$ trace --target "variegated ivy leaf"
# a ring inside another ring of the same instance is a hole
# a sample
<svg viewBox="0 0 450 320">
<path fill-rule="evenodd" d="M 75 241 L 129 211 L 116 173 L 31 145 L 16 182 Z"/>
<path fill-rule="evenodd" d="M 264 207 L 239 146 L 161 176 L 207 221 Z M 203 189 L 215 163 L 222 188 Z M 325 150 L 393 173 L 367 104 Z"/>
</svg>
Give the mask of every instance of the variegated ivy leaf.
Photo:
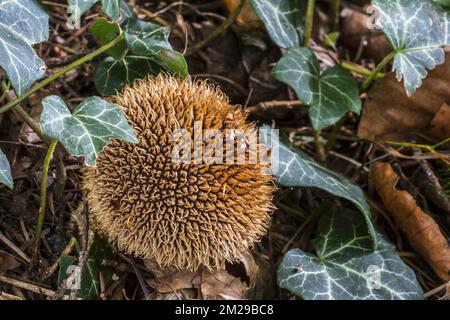
<svg viewBox="0 0 450 320">
<path fill-rule="evenodd" d="M 2 151 L 0 148 L 0 184 L 4 184 L 5 185 L 11 189 L 13 188 L 13 180 L 12 178 L 10 166 L 8 160 L 6 156 Z"/>
<path fill-rule="evenodd" d="M 78 21 L 85 12 L 90 9 L 93 5 L 100 0 L 68 0 L 69 6 L 69 12 L 71 21 L 74 25 Z M 114 21 L 118 20 L 120 16 L 120 0 L 101 0 L 102 7 L 102 11 L 110 18 Z"/>
<path fill-rule="evenodd" d="M 306 48 L 292 48 L 281 58 L 273 70 L 272 75 L 278 80 L 292 87 L 295 91 L 299 99 L 309 106 L 309 113 L 312 124 L 315 130 L 320 130 L 326 127 L 334 124 L 349 111 L 359 114 L 361 106 L 358 87 L 356 83 L 349 73 L 339 66 L 330 68 L 321 73 L 319 62 L 314 53 L 310 50 Z"/>
<path fill-rule="evenodd" d="M 108 57 L 101 61 L 97 69 L 94 77 L 94 81 L 96 88 L 100 93 L 101 95 L 106 96 L 114 94 L 122 89 L 125 84 L 132 84 L 135 79 L 142 78 L 149 74 L 159 74 L 160 69 L 151 58 L 140 56 L 129 55 L 120 60 L 116 60 L 111 57 Z"/>
<path fill-rule="evenodd" d="M 119 25 L 114 22 L 110 22 L 103 18 L 98 18 L 94 23 L 89 29 L 89 33 L 93 35 L 101 45 L 105 45 L 116 39 L 119 35 L 123 38 L 114 46 L 107 51 L 106 50 L 107 54 L 118 60 L 122 59 L 124 57 L 128 50 L 124 35 L 121 35 L 121 30 Z"/>
<path fill-rule="evenodd" d="M 449 43 L 448 26 L 445 25 L 447 21 L 441 7 L 429 0 L 374 0 L 373 3 L 379 11 L 379 18 L 376 25 L 383 30 L 391 43 L 395 51 L 395 55 L 393 64 L 393 68 L 399 81 L 403 79 L 405 90 L 410 97 L 421 84 L 423 79 L 427 76 L 427 69 L 431 70 L 444 62 L 444 52 L 442 46 Z"/>
<path fill-rule="evenodd" d="M 0 0 L 0 66 L 4 69 L 14 88 L 19 96 L 23 94 L 33 83 L 44 75 L 45 71 L 45 63 L 37 56 L 32 47 L 33 44 L 47 40 L 49 31 L 48 20 L 48 15 L 40 5 L 35 0 Z"/>
<path fill-rule="evenodd" d="M 394 247 L 379 233 L 378 238 L 378 244 L 375 252 L 371 247 L 371 238 L 366 224 L 359 213 L 351 210 L 340 208 L 334 208 L 322 216 L 319 221 L 317 238 L 313 240 L 313 245 L 316 255 L 306 253 L 299 249 L 290 250 L 284 257 L 278 269 L 277 275 L 279 286 L 307 300 L 392 300 L 423 299 L 423 294 L 421 288 L 416 279 L 415 273 L 406 265 L 397 254 Z"/>
<path fill-rule="evenodd" d="M 263 22 L 271 38 L 279 47 L 286 48 L 299 47 L 301 43 L 303 35 L 303 25 L 298 6 L 299 6 L 299 1 L 295 0 L 251 0 L 251 3 L 257 15 Z"/>
<path fill-rule="evenodd" d="M 74 156 L 85 156 L 87 165 L 95 165 L 97 154 L 108 144 L 111 139 L 116 138 L 132 143 L 137 143 L 138 140 L 128 123 L 121 109 L 117 106 L 97 97 L 92 97 L 85 99 L 82 103 L 78 105 L 72 115 L 63 100 L 57 96 L 49 96 L 42 101 L 43 105 L 43 110 L 40 120 L 44 134 L 61 142 L 69 153 Z"/>
<path fill-rule="evenodd" d="M 267 135 L 263 137 L 268 148 L 272 149 L 272 173 L 280 185 L 291 187 L 315 187 L 326 191 L 334 195 L 348 200 L 354 204 L 361 212 L 366 222 L 369 231 L 373 239 L 375 245 L 376 234 L 370 218 L 370 209 L 365 199 L 364 194 L 360 187 L 352 183 L 347 179 L 339 174 L 329 170 L 317 163 L 297 148 L 281 142 L 267 126 L 262 126 Z"/>
<path fill-rule="evenodd" d="M 141 56 L 150 57 L 163 68 L 184 78 L 188 76 L 187 64 L 183 55 L 173 50 L 168 40 L 170 32 L 169 28 L 160 26 L 152 23 L 134 19 L 129 19 L 124 27 L 125 31 L 125 38 L 129 48 L 134 55 Z"/>
</svg>

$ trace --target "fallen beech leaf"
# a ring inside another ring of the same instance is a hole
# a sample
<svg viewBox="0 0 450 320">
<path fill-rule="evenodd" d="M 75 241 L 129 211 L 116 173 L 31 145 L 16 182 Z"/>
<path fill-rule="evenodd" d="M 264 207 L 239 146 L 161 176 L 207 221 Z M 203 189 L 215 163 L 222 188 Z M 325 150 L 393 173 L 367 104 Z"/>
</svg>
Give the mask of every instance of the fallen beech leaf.
<svg viewBox="0 0 450 320">
<path fill-rule="evenodd" d="M 444 140 L 450 137 L 450 106 L 446 103 L 444 103 L 434 117 L 430 124 L 430 134 L 435 137 L 441 140 Z"/>
<path fill-rule="evenodd" d="M 186 271 L 177 271 L 179 272 L 174 272 L 160 278 L 150 279 L 146 279 L 147 284 L 161 293 L 167 293 L 174 292 L 179 290 L 191 288 L 198 284 L 198 280 L 197 282 L 195 278 L 199 278 L 197 273 Z"/>
<path fill-rule="evenodd" d="M 399 191 L 395 189 L 398 177 L 389 164 L 378 162 L 372 166 L 371 176 L 377 192 L 383 201 L 389 213 L 393 218 L 398 226 L 403 230 L 411 245 L 424 259 L 441 279 L 445 281 L 450 281 L 450 250 L 446 239 L 440 230 L 438 224 L 418 207 L 413 197 L 407 191 Z"/>
<path fill-rule="evenodd" d="M 237 17 L 235 22 L 239 25 L 242 26 L 259 27 L 263 26 L 260 20 L 254 11 L 249 1 L 247 1 L 244 5 L 240 13 Z M 224 0 L 225 5 L 229 11 L 229 12 L 233 12 L 238 6 L 240 2 L 240 0 Z"/>
<path fill-rule="evenodd" d="M 368 28 L 372 18 L 367 14 L 348 8 L 343 9 L 341 14 L 342 20 L 341 36 L 339 38 L 339 42 L 345 46 L 357 52 L 362 45 L 362 56 L 371 58 L 378 62 L 380 61 L 392 51 L 392 47 L 384 34 L 381 30 Z"/>
<path fill-rule="evenodd" d="M 417 137 L 413 134 L 420 133 L 431 136 L 440 141 L 449 137 L 450 114 L 447 103 L 450 103 L 450 53 L 447 53 L 445 63 L 429 73 L 428 77 L 423 81 L 423 85 L 416 91 L 412 97 L 407 96 L 402 83 L 397 81 L 393 73 L 377 81 L 374 86 L 368 93 L 368 100 L 363 109 L 363 114 L 358 131 L 358 137 L 368 139 L 393 140 L 410 140 Z"/>
<path fill-rule="evenodd" d="M 203 298 L 207 300 L 240 300 L 245 298 L 245 294 L 249 287 L 238 278 L 232 276 L 225 270 L 219 270 L 214 272 L 210 272 L 205 270 L 202 276 L 202 281 L 200 287 Z"/>
<path fill-rule="evenodd" d="M 15 258 L 8 255 L 0 255 L 0 274 L 10 270 L 13 270 L 17 268 L 21 265 Z"/>
<path fill-rule="evenodd" d="M 203 268 L 196 271 L 198 272 L 180 271 L 173 267 L 168 267 L 162 268 L 155 262 L 151 260 L 144 260 L 145 267 L 156 277 L 144 279 L 148 285 L 156 290 L 153 298 L 158 300 L 163 299 L 167 300 L 174 299 L 203 299 L 207 300 L 226 299 L 244 299 L 249 287 L 246 282 L 241 281 L 240 277 L 245 278 L 247 276 L 251 285 L 255 282 L 258 270 L 258 266 L 255 261 L 253 256 L 249 250 L 243 253 L 239 259 L 240 263 L 244 266 L 245 274 L 241 274 L 237 277 L 231 274 L 225 268 L 213 271 L 209 271 Z"/>
</svg>

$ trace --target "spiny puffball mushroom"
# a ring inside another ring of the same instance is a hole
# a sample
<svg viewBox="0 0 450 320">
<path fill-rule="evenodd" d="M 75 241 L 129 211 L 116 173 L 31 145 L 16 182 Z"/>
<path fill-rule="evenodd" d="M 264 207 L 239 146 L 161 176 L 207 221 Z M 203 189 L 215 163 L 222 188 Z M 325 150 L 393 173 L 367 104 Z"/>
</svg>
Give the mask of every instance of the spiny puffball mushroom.
<svg viewBox="0 0 450 320">
<path fill-rule="evenodd" d="M 209 269 L 217 269 L 226 261 L 234 261 L 265 234 L 273 208 L 271 201 L 274 188 L 267 161 L 241 164 L 213 164 L 173 161 L 172 153 L 175 145 L 173 134 L 177 129 L 187 129 L 191 137 L 194 133 L 194 123 L 200 123 L 202 132 L 208 129 L 217 129 L 222 132 L 228 129 L 239 129 L 248 132 L 255 130 L 254 124 L 246 123 L 246 115 L 240 108 L 230 105 L 227 98 L 216 88 L 204 82 L 187 81 L 164 75 L 134 82 L 133 86 L 125 88 L 123 93 L 110 98 L 123 109 L 140 142 L 136 145 L 114 139 L 98 156 L 96 166 L 84 169 L 84 186 L 87 192 L 90 213 L 98 231 L 120 250 L 128 254 L 147 259 L 153 259 L 161 266 L 174 266 L 180 269 L 195 270 L 201 265 Z M 231 146 L 233 153 L 237 147 L 236 143 Z"/>
</svg>

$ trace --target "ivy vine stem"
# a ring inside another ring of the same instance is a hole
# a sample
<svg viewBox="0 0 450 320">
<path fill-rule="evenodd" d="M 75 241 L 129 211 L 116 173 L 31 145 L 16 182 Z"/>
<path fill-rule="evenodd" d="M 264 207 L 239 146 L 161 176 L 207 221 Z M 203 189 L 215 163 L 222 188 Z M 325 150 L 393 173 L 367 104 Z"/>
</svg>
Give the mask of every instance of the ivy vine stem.
<svg viewBox="0 0 450 320">
<path fill-rule="evenodd" d="M 372 84 L 377 77 L 378 75 L 395 56 L 397 51 L 393 51 L 385 57 L 384 58 L 370 73 L 366 80 L 363 82 L 360 88 L 360 91 L 363 92 L 367 91 L 367 90 Z"/>
<path fill-rule="evenodd" d="M 114 46 L 118 43 L 124 38 L 124 34 L 122 33 L 113 40 L 107 44 L 88 54 L 68 65 L 60 70 L 56 72 L 47 78 L 41 81 L 34 86 L 28 90 L 21 96 L 14 100 L 8 103 L 0 108 L 0 114 L 5 112 L 16 106 L 20 103 L 39 90 L 43 88 L 58 78 L 70 71 L 91 60 L 101 54 L 105 52 Z"/>
<path fill-rule="evenodd" d="M 41 234 L 46 211 L 47 191 L 47 187 L 48 173 L 51 160 L 56 147 L 58 142 L 56 139 L 52 139 L 49 146 L 44 162 L 42 173 L 41 187 L 40 196 L 40 206 L 35 229 L 35 239 L 32 259 L 30 265 L 29 270 L 31 270 L 35 261 L 37 260 L 39 249 Z"/>
<path fill-rule="evenodd" d="M 330 10 L 332 25 L 332 30 L 336 30 L 339 22 L 339 17 L 341 2 L 341 0 L 332 0 L 330 6 Z"/>
<path fill-rule="evenodd" d="M 230 13 L 225 21 L 218 27 L 210 33 L 204 39 L 197 43 L 192 47 L 192 49 L 187 52 L 187 55 L 190 55 L 206 46 L 209 43 L 215 39 L 228 29 L 238 16 L 239 15 L 247 0 L 240 0 L 239 4 L 238 5 L 234 11 L 230 12 Z"/>
<path fill-rule="evenodd" d="M 371 86 L 376 79 L 380 76 L 381 72 L 386 66 L 395 56 L 397 52 L 393 51 L 385 57 L 367 76 L 366 80 L 361 84 L 360 88 L 360 92 L 363 93 Z M 336 123 L 331 133 L 325 146 L 325 152 L 328 153 L 333 147 L 341 128 L 345 123 L 349 114 L 347 113 Z"/>
<path fill-rule="evenodd" d="M 304 47 L 310 47 L 310 44 L 312 36 L 313 26 L 314 14 L 315 4 L 315 0 L 308 0 L 306 12 L 305 22 L 305 26 L 303 44 Z"/>
</svg>

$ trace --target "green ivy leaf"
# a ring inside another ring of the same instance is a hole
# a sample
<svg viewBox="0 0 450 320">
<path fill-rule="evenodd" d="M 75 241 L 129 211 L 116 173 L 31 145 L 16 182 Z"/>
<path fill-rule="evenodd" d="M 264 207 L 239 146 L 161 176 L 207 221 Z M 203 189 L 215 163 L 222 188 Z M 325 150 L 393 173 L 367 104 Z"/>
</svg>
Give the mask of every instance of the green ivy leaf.
<svg viewBox="0 0 450 320">
<path fill-rule="evenodd" d="M 134 55 L 141 56 L 150 57 L 163 68 L 184 78 L 188 76 L 187 64 L 183 55 L 173 50 L 168 40 L 170 32 L 169 28 L 160 26 L 152 23 L 134 19 L 129 19 L 124 27 L 125 31 L 125 38 L 129 48 Z"/>
<path fill-rule="evenodd" d="M 114 256 L 111 250 L 105 242 L 95 235 L 93 243 L 89 251 L 89 257 L 84 272 L 80 275 L 78 288 L 74 288 L 78 297 L 84 300 L 88 299 L 99 299 L 101 290 L 100 285 L 100 274 L 101 272 L 106 288 L 111 284 L 114 271 L 114 269 L 110 267 L 101 266 L 101 261 L 108 260 L 113 260 Z M 78 262 L 76 258 L 71 256 L 62 255 L 60 259 L 60 267 L 58 275 L 58 286 L 62 284 L 62 282 L 66 280 L 72 271 L 72 267 L 77 267 Z M 72 293 L 68 289 L 67 294 Z"/>
<path fill-rule="evenodd" d="M 268 134 L 263 136 L 268 147 L 272 149 L 273 158 L 272 161 L 272 175 L 276 177 L 279 184 L 289 187 L 315 187 L 326 191 L 336 196 L 349 200 L 362 212 L 369 230 L 374 240 L 374 244 L 376 244 L 376 233 L 371 221 L 369 207 L 365 199 L 363 191 L 358 186 L 353 184 L 344 177 L 318 164 L 309 157 L 294 146 L 290 146 L 281 142 L 277 136 L 273 135 L 269 127 L 263 126 L 263 130 Z"/>
<path fill-rule="evenodd" d="M 12 178 L 10 166 L 8 160 L 6 156 L 2 151 L 0 148 L 0 184 L 4 184 L 5 185 L 11 189 L 13 189 L 13 180 Z"/>
<path fill-rule="evenodd" d="M 14 88 L 19 96 L 23 94 L 33 83 L 44 75 L 45 71 L 45 63 L 37 56 L 32 47 L 33 44 L 47 40 L 49 31 L 48 20 L 49 19 L 47 14 L 35 0 L 17 0 L 15 1 L 0 1 L 0 65 L 5 71 Z"/>
<path fill-rule="evenodd" d="M 373 251 L 371 247 L 371 238 L 366 225 L 360 214 L 352 210 L 334 208 L 320 218 L 318 228 L 318 237 L 312 241 L 317 256 L 295 249 L 291 250 L 285 255 L 277 273 L 278 282 L 280 286 L 305 299 L 312 300 L 388 300 L 423 299 L 423 294 L 421 288 L 416 279 L 415 273 L 407 266 L 403 262 L 396 252 L 393 246 L 378 233 L 377 251 Z"/>
<path fill-rule="evenodd" d="M 450 0 L 433 0 L 434 2 L 446 7 L 450 7 Z"/>
<path fill-rule="evenodd" d="M 69 5 L 69 9 L 70 19 L 73 24 L 80 19 L 83 14 L 90 9 L 93 5 L 100 0 L 68 0 Z M 120 6 L 121 8 L 120 0 L 101 0 L 102 7 L 102 11 L 110 18 L 114 21 L 118 20 L 120 17 Z"/>
<path fill-rule="evenodd" d="M 101 18 L 96 20 L 92 26 L 90 27 L 89 31 L 97 40 L 101 45 L 105 45 L 117 38 L 120 34 L 121 30 L 120 26 L 116 23 L 110 22 L 103 18 Z M 122 59 L 125 55 L 128 48 L 124 38 L 114 46 L 107 51 L 109 55 L 118 60 Z"/>
<path fill-rule="evenodd" d="M 125 84 L 132 84 L 135 79 L 143 78 L 148 74 L 159 74 L 160 69 L 151 58 L 139 56 L 127 56 L 120 60 L 116 60 L 110 57 L 108 57 L 102 60 L 94 76 L 94 82 L 97 89 L 103 96 L 112 95 L 121 90 Z"/>
<path fill-rule="evenodd" d="M 271 39 L 280 47 L 285 48 L 299 47 L 301 43 L 303 35 L 303 24 L 298 6 L 299 2 L 296 0 L 251 0 L 251 3 L 257 15 L 261 19 L 265 26 Z"/>
<path fill-rule="evenodd" d="M 97 155 L 109 142 L 113 138 L 117 138 L 132 143 L 137 143 L 138 140 L 128 123 L 121 109 L 117 106 L 107 102 L 98 97 L 91 97 L 84 100 L 75 110 L 72 115 L 63 100 L 57 96 L 49 96 L 42 101 L 43 107 L 43 111 L 41 115 L 41 123 L 44 134 L 61 142 L 70 154 L 74 156 L 84 156 L 88 165 L 95 165 Z"/>
<path fill-rule="evenodd" d="M 319 62 L 314 53 L 310 50 L 306 48 L 292 48 L 283 56 L 272 71 L 272 75 L 278 80 L 292 87 L 295 91 L 299 99 L 309 106 L 309 113 L 314 130 L 320 130 L 330 125 L 333 125 L 349 111 L 359 114 L 361 107 L 358 86 L 350 74 L 339 66 L 332 67 L 326 70 L 321 74 Z"/>
<path fill-rule="evenodd" d="M 405 90 L 410 97 L 421 84 L 423 79 L 427 76 L 427 69 L 432 70 L 438 65 L 444 63 L 444 52 L 442 46 L 449 42 L 447 31 L 443 25 L 443 18 L 445 22 L 445 16 L 437 5 L 428 0 L 421 1 L 413 0 L 374 0 L 373 3 L 378 9 L 379 13 L 379 18 L 377 24 L 385 33 L 392 45 L 396 53 L 393 63 L 393 70 L 396 71 L 396 77 L 400 82 L 403 78 Z"/>
</svg>

